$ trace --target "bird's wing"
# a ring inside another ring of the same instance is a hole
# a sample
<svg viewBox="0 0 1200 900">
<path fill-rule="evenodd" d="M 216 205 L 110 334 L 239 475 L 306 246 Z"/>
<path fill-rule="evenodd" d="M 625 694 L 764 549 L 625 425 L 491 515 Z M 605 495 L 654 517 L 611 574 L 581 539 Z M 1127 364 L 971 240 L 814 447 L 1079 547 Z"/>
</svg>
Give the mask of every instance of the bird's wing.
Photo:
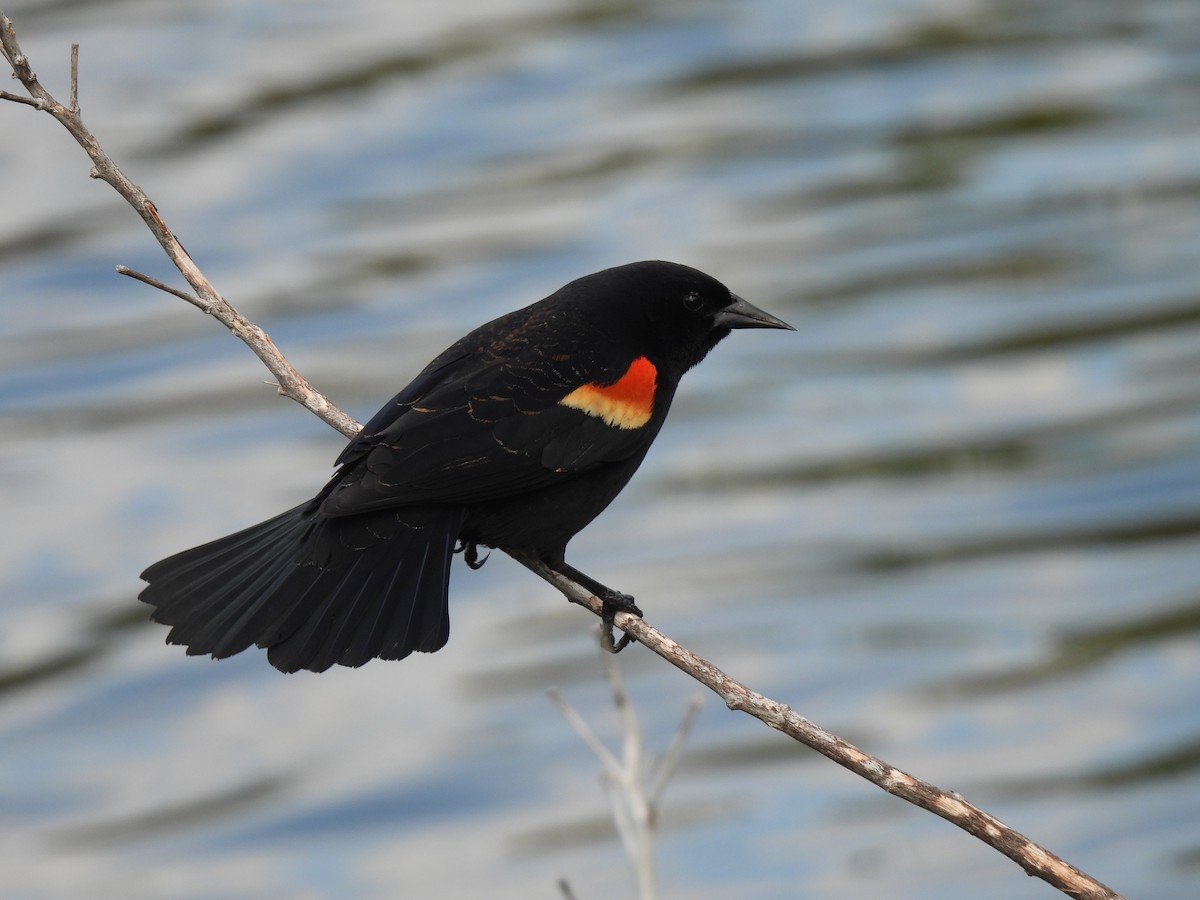
<svg viewBox="0 0 1200 900">
<path fill-rule="evenodd" d="M 325 515 L 344 516 L 398 505 L 479 503 L 520 494 L 643 452 L 652 440 L 666 410 L 655 409 L 656 398 L 669 398 L 669 392 L 659 390 L 657 369 L 645 356 L 604 365 L 581 363 L 578 355 L 533 353 L 481 360 L 477 354 L 450 348 L 379 412 L 338 458 L 343 467 L 321 505 Z"/>
</svg>

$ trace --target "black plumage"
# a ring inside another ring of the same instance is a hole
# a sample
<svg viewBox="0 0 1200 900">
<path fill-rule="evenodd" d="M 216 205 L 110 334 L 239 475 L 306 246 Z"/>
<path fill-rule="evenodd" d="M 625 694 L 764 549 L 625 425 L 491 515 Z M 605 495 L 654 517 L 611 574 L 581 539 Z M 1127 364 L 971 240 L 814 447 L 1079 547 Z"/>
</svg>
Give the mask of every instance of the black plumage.
<svg viewBox="0 0 1200 900">
<path fill-rule="evenodd" d="M 362 665 L 372 658 L 396 659 L 441 648 L 448 638 L 447 586 L 452 555 L 457 547 L 474 566 L 477 546 L 495 547 L 539 559 L 596 593 L 611 609 L 635 609 L 631 598 L 605 587 L 564 562 L 567 542 L 607 506 L 633 475 L 663 423 L 680 378 L 735 327 L 791 327 L 747 303 L 714 279 L 692 268 L 665 262 L 640 262 L 574 280 L 547 298 L 478 327 L 442 353 L 370 420 L 336 460 L 338 471 L 315 498 L 258 525 L 162 560 L 145 570 L 141 599 L 154 606 L 153 619 L 171 626 L 167 641 L 187 645 L 188 653 L 227 657 L 254 645 L 267 649 L 270 664 L 283 671 Z"/>
</svg>

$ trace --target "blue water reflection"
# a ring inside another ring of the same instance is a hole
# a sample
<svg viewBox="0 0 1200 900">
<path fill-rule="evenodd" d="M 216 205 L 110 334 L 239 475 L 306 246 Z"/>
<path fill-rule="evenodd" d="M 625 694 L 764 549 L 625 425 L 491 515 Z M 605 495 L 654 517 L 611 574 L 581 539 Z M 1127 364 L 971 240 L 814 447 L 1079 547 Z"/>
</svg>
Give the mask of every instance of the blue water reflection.
<svg viewBox="0 0 1200 900">
<path fill-rule="evenodd" d="M 636 595 L 652 622 L 741 679 L 917 775 L 956 790 L 1133 898 L 1192 897 L 1200 870 L 1200 647 L 1200 274 L 1194 256 L 1200 225 L 1200 7 L 1162 0 L 1125 4 L 1061 0 L 964 5 L 931 0 L 660 3 L 209 3 L 170 5 L 9 3 L 27 52 L 58 91 L 70 41 L 82 43 L 83 112 L 108 149 L 149 192 L 216 286 L 268 331 L 307 377 L 362 419 L 458 334 L 592 269 L 649 256 L 696 264 L 799 327 L 797 335 L 736 334 L 686 380 L 666 428 L 631 489 L 571 547 L 576 565 Z M 286 679 L 253 654 L 218 663 L 184 657 L 135 601 L 140 568 L 163 555 L 261 519 L 311 494 L 327 475 L 341 439 L 274 391 L 251 354 L 186 305 L 112 274 L 118 262 L 171 279 L 143 226 L 99 183 L 62 130 L 13 105 L 0 108 L 0 305 L 0 470 L 5 498 L 0 575 L 0 897 L 549 897 L 564 874 L 582 897 L 633 893 L 588 752 L 543 697 L 555 686 L 606 736 L 616 728 L 587 618 L 507 559 L 452 573 L 454 639 L 435 656 Z M 663 897 L 1035 897 L 1050 890 L 968 837 L 712 702 L 702 715 L 664 808 L 658 858 Z M 652 747 L 666 747 L 693 685 L 635 646 L 620 658 Z"/>
</svg>

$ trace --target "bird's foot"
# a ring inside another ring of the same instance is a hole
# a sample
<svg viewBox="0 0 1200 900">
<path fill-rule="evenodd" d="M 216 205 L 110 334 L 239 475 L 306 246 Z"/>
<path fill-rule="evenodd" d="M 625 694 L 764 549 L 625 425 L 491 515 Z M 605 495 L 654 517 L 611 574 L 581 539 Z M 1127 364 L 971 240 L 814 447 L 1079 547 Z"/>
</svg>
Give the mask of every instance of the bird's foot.
<svg viewBox="0 0 1200 900">
<path fill-rule="evenodd" d="M 611 653 L 618 653 L 636 639 L 623 632 L 619 640 L 614 641 L 613 630 L 615 626 L 615 617 L 617 613 L 626 612 L 641 618 L 643 614 L 641 610 L 634 602 L 634 598 L 630 595 L 607 589 L 600 597 L 603 605 L 602 610 L 601 643 L 605 650 Z"/>
<path fill-rule="evenodd" d="M 478 556 L 478 545 L 473 541 L 469 541 L 460 539 L 457 546 L 453 550 L 454 553 L 463 553 L 465 561 L 469 568 L 476 570 L 482 567 L 490 556 L 490 551 L 481 560 Z"/>
<path fill-rule="evenodd" d="M 619 641 L 614 641 L 613 632 L 615 625 L 615 617 L 618 613 L 626 612 L 641 618 L 643 614 L 640 608 L 635 604 L 632 596 L 612 589 L 598 582 L 577 569 L 567 564 L 560 554 L 557 558 L 543 560 L 546 565 L 553 571 L 586 590 L 602 602 L 601 618 L 601 645 L 610 652 L 615 654 L 636 640 L 624 632 Z M 584 601 L 575 599 L 568 593 L 568 599 L 586 606 L 591 606 Z"/>
</svg>

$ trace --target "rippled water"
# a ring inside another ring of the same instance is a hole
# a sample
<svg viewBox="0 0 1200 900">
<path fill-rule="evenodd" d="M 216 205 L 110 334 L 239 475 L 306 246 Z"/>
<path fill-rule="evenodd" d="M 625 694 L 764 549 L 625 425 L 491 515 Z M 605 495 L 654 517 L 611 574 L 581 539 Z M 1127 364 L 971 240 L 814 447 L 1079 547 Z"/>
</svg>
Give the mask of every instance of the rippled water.
<svg viewBox="0 0 1200 900">
<path fill-rule="evenodd" d="M 799 334 L 737 333 L 686 380 L 666 429 L 631 489 L 572 545 L 576 565 L 637 595 L 651 621 L 738 677 L 903 768 L 963 794 L 1132 898 L 1192 897 L 1200 884 L 1200 262 L 1200 7 L 1190 0 L 738 2 L 311 2 L 8 2 L 39 74 L 62 91 L 69 41 L 79 41 L 86 120 L 156 203 L 219 289 L 266 328 L 310 379 L 362 419 L 459 333 L 589 270 L 649 256 L 696 264 L 800 328 Z M 0 895 L 7 897 L 552 897 L 564 875 L 582 898 L 633 894 L 588 752 L 544 698 L 552 686 L 616 741 L 588 618 L 505 558 L 453 574 L 453 641 L 436 656 L 284 678 L 253 653 L 219 663 L 184 657 L 135 601 L 140 568 L 163 555 L 266 517 L 314 492 L 341 447 L 337 435 L 263 384 L 266 374 L 247 351 L 190 308 L 112 273 L 117 263 L 172 277 L 145 229 L 105 186 L 87 179 L 86 159 L 47 117 L 0 106 L 0 473 L 5 497 L 0 562 Z M 704 709 L 666 803 L 657 857 L 664 897 L 1044 897 L 1056 894 L 965 834 L 870 787 L 712 700 Z M 653 746 L 665 747 L 694 685 L 636 646 L 620 658 Z"/>
</svg>

